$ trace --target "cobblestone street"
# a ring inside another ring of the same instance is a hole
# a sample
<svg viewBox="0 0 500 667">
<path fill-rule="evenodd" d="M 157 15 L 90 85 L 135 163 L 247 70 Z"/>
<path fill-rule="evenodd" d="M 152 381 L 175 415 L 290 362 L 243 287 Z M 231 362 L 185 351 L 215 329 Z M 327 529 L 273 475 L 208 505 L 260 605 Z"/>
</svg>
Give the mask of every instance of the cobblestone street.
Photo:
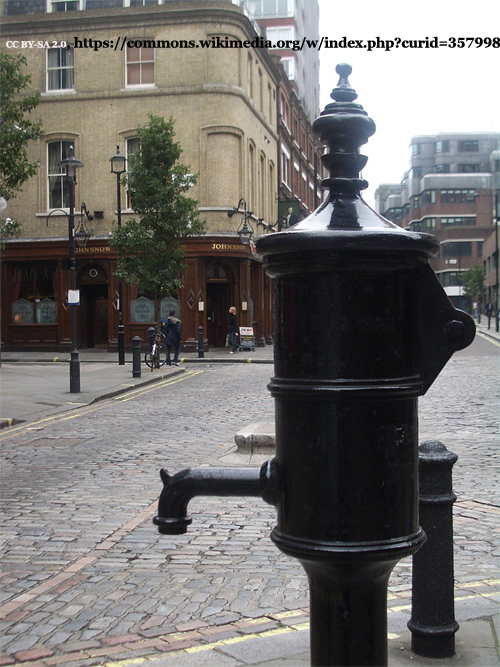
<svg viewBox="0 0 500 667">
<path fill-rule="evenodd" d="M 89 665 L 164 652 L 216 638 L 274 628 L 292 618 L 296 624 L 307 619 L 307 580 L 300 565 L 279 552 L 268 537 L 275 521 L 275 509 L 254 498 L 196 498 L 189 506 L 194 521 L 186 536 L 160 536 L 151 521 L 161 489 L 159 470 L 163 466 L 171 472 L 213 461 L 226 450 L 238 430 L 253 422 L 273 422 L 273 401 L 266 387 L 272 373 L 271 364 L 190 364 L 183 375 L 42 421 L 2 430 L 2 534 L 4 543 L 2 577 L 3 655 L 0 665 L 28 662 L 39 665 Z M 454 469 L 455 508 L 455 570 L 458 618 L 472 618 L 496 611 L 492 595 L 498 591 L 499 444 L 498 399 L 500 385 L 497 348 L 490 345 L 492 353 L 475 356 L 473 351 L 454 356 L 420 404 L 420 441 L 437 438 L 460 457 Z M 410 610 L 411 562 L 408 558 L 397 566 L 390 581 L 390 608 Z"/>
</svg>

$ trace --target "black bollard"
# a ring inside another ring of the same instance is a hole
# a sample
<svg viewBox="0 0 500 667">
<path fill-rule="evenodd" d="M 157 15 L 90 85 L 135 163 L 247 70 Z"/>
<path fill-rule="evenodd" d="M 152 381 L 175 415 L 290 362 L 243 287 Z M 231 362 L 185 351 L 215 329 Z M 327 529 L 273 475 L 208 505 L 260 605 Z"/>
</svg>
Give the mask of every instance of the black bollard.
<svg viewBox="0 0 500 667">
<path fill-rule="evenodd" d="M 204 331 L 202 326 L 198 326 L 198 337 L 197 346 L 198 358 L 204 358 Z"/>
<path fill-rule="evenodd" d="M 459 627 L 454 614 L 453 524 L 452 506 L 457 498 L 452 491 L 452 468 L 458 457 L 438 441 L 426 441 L 419 448 L 419 471 L 420 477 L 419 490 L 420 525 L 427 535 L 427 542 L 413 557 L 412 606 L 412 616 L 407 626 L 412 633 L 412 650 L 419 655 L 431 658 L 447 658 L 455 655 L 455 634 Z"/>
<path fill-rule="evenodd" d="M 142 340 L 139 336 L 135 336 L 132 340 L 133 352 L 133 361 L 132 372 L 134 378 L 141 378 L 141 344 Z"/>
<path fill-rule="evenodd" d="M 392 569 L 402 557 L 415 553 L 426 538 L 418 523 L 418 457 L 417 404 L 452 355 L 472 342 L 476 325 L 467 314 L 453 307 L 427 261 L 440 246 L 436 238 L 426 233 L 408 231 L 374 213 L 359 195 L 368 184 L 358 176 L 368 160 L 358 150 L 376 130 L 373 122 L 359 104 L 347 78 L 351 70 L 350 65 L 338 65 L 339 83 L 332 93 L 333 101 L 313 123 L 313 130 L 328 147 L 321 159 L 331 176 L 322 183 L 330 195 L 314 213 L 287 230 L 261 236 L 256 243 L 268 275 L 275 280 L 274 375 L 269 388 L 275 400 L 276 458 L 254 471 L 249 495 L 259 495 L 277 508 L 277 524 L 270 537 L 283 552 L 299 560 L 307 573 L 310 587 L 311 664 L 317 667 L 387 666 L 387 584 Z M 187 529 L 187 504 L 192 495 L 222 495 L 236 483 L 234 468 L 218 469 L 216 480 L 193 468 L 173 476 L 163 473 L 164 488 L 155 522 L 163 533 L 179 534 Z M 182 503 L 177 502 L 183 488 Z"/>
<path fill-rule="evenodd" d="M 125 333 L 124 335 L 125 328 L 123 324 L 118 325 L 118 341 L 117 339 L 118 347 L 118 361 L 119 365 L 125 365 Z"/>
</svg>

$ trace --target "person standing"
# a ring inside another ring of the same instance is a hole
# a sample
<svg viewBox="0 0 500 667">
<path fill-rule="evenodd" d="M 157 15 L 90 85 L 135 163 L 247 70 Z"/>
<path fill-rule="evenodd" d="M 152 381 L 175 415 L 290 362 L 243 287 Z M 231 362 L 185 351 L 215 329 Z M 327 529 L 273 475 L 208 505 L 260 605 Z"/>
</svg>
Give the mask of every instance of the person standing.
<svg viewBox="0 0 500 667">
<path fill-rule="evenodd" d="M 171 365 L 178 366 L 180 348 L 182 337 L 182 332 L 181 321 L 175 317 L 175 311 L 170 309 L 169 315 L 162 327 L 162 332 L 164 336 L 164 341 L 167 351 L 167 365 Z M 174 357 L 172 362 L 170 356 L 172 348 L 174 349 Z"/>
<path fill-rule="evenodd" d="M 237 351 L 238 347 L 239 334 L 238 323 L 236 312 L 236 308 L 233 306 L 229 308 L 229 322 L 228 326 L 229 340 L 231 347 L 230 355 Z"/>
</svg>

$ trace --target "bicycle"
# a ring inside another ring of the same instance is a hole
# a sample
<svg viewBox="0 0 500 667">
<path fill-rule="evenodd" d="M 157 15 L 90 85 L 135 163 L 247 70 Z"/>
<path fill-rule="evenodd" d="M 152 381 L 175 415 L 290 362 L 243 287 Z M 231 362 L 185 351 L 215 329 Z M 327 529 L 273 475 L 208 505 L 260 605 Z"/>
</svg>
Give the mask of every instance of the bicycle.
<svg viewBox="0 0 500 667">
<path fill-rule="evenodd" d="M 145 362 L 147 366 L 151 368 L 151 372 L 155 368 L 159 368 L 164 365 L 167 361 L 167 351 L 163 348 L 162 343 L 162 334 L 160 333 L 155 334 L 153 345 L 150 350 L 145 353 Z"/>
</svg>

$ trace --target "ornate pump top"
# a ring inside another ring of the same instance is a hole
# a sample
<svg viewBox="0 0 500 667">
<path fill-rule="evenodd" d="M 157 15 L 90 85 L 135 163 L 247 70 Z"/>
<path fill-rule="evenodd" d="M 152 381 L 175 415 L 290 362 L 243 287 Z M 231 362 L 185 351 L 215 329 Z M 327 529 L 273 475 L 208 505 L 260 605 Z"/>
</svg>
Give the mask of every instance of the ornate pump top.
<svg viewBox="0 0 500 667">
<path fill-rule="evenodd" d="M 417 253 L 424 260 L 436 252 L 438 245 L 436 238 L 428 234 L 407 231 L 373 211 L 362 198 L 360 192 L 368 186 L 367 182 L 359 176 L 368 158 L 360 154 L 359 149 L 375 133 L 375 124 L 360 104 L 356 103 L 357 95 L 347 79 L 353 70 L 349 64 L 340 64 L 335 68 L 340 78 L 331 95 L 333 100 L 313 123 L 312 130 L 327 147 L 321 159 L 330 176 L 322 181 L 322 187 L 329 190 L 329 195 L 317 209 L 302 221 L 282 232 L 261 236 L 257 241 L 257 251 L 266 258 L 276 253 L 283 254 L 314 250 L 319 253 L 342 249 L 350 253 L 368 252 L 373 256 L 379 252 L 386 254 L 389 250 L 404 255 Z"/>
<path fill-rule="evenodd" d="M 337 86 L 330 95 L 334 102 L 327 105 L 321 115 L 313 122 L 313 131 L 329 148 L 329 153 L 325 153 L 322 157 L 323 164 L 330 171 L 330 178 L 323 181 L 323 187 L 329 187 L 332 191 L 357 194 L 368 186 L 367 182 L 359 177 L 359 173 L 366 164 L 367 158 L 359 153 L 359 147 L 367 142 L 369 137 L 375 133 L 375 124 L 363 109 L 361 105 L 353 102 L 357 97 L 355 90 L 349 86 L 348 76 L 353 72 L 351 66 L 345 63 L 337 65 L 336 70 L 340 77 Z"/>
</svg>

